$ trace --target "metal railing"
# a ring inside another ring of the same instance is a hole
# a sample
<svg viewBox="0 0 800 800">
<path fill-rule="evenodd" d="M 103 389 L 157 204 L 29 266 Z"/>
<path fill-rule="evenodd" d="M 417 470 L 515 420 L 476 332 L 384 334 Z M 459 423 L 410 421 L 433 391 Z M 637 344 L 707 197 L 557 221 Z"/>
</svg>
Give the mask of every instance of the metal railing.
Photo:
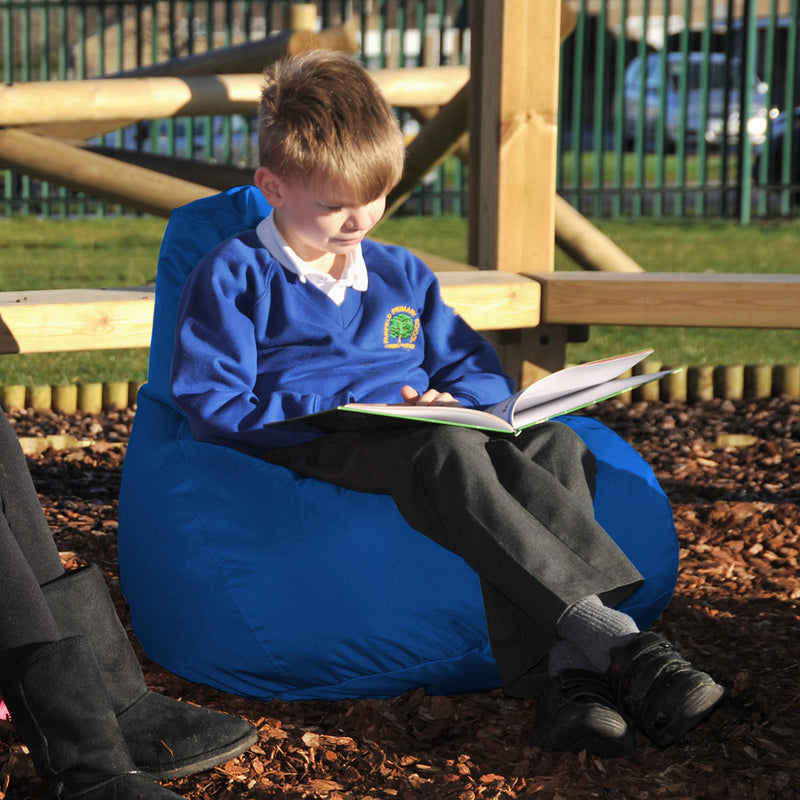
<svg viewBox="0 0 800 800">
<path fill-rule="evenodd" d="M 91 78 L 124 72 L 161 61 L 262 38 L 287 28 L 292 4 L 289 0 L 134 0 L 0 0 L 0 74 L 5 82 Z M 348 20 L 356 26 L 361 58 L 369 68 L 408 67 L 465 63 L 469 53 L 469 33 L 464 16 L 467 3 L 460 0 L 392 0 L 380 3 L 369 0 L 322 0 L 317 3 L 317 28 L 332 28 Z M 102 145 L 243 166 L 257 166 L 255 119 L 249 116 L 146 120 L 102 136 Z M 0 213 L 16 212 L 49 215 L 104 214 L 116 207 L 58 186 L 7 171 L 0 171 Z M 404 207 L 404 213 L 463 214 L 466 208 L 466 168 L 454 159 L 425 178 Z M 420 124 L 404 113 L 400 120 L 409 138 L 414 135 Z"/>
<path fill-rule="evenodd" d="M 588 216 L 726 216 L 747 222 L 753 217 L 796 215 L 800 202 L 800 90 L 798 79 L 800 4 L 794 0 L 566 0 L 577 12 L 576 26 L 562 47 L 558 150 L 558 191 Z M 5 82 L 94 77 L 262 37 L 285 28 L 292 2 L 283 0 L 0 0 L 0 73 Z M 469 0 L 316 0 L 316 26 L 327 29 L 350 19 L 357 27 L 363 62 L 370 68 L 470 63 Z M 114 146 L 251 166 L 255 160 L 253 119 L 225 118 L 148 121 L 110 134 L 106 142 Z M 106 204 L 47 183 L 0 170 L 0 213 L 80 214 L 108 212 Z M 403 210 L 408 213 L 465 213 L 468 171 L 455 158 L 427 177 Z M 401 121 L 410 137 L 419 123 L 406 115 Z"/>
<path fill-rule="evenodd" d="M 558 190 L 584 213 L 593 216 L 727 216 L 747 222 L 754 216 L 786 216 L 797 212 L 800 193 L 800 96 L 798 92 L 798 4 L 790 0 L 746 0 L 721 3 L 701 0 L 575 0 L 579 12 L 575 29 L 562 48 L 562 86 L 559 123 Z"/>
</svg>

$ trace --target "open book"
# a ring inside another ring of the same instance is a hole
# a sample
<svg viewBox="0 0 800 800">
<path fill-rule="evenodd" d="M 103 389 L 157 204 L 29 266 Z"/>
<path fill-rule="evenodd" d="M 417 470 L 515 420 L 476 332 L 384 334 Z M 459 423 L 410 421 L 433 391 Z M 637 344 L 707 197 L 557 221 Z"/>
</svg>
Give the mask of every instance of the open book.
<svg viewBox="0 0 800 800">
<path fill-rule="evenodd" d="M 270 424 L 275 425 L 300 422 L 324 429 L 354 429 L 377 427 L 378 418 L 383 418 L 386 422 L 407 420 L 445 424 L 516 434 L 522 430 L 556 416 L 572 412 L 659 379 L 676 370 L 669 370 L 619 378 L 654 351 L 649 349 L 611 358 L 575 365 L 550 374 L 501 402 L 482 410 L 457 406 L 418 406 L 403 404 L 374 404 L 350 403 L 331 410 Z"/>
</svg>

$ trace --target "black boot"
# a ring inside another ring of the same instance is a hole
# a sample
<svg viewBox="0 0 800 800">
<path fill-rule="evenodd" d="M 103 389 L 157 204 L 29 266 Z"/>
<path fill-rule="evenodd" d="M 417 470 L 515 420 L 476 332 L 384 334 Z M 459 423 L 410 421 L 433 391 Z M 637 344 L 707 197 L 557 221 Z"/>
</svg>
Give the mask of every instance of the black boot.
<svg viewBox="0 0 800 800">
<path fill-rule="evenodd" d="M 240 718 L 181 702 L 148 690 L 137 658 L 118 616 L 104 579 L 95 565 L 69 573 L 46 585 L 42 589 L 63 637 L 83 633 L 91 641 L 104 682 L 132 758 L 139 769 L 160 780 L 171 779 L 201 771 L 229 760 L 249 748 L 257 739 L 257 731 L 250 723 Z"/>
<path fill-rule="evenodd" d="M 77 636 L 26 648 L 26 653 L 0 675 L 0 690 L 11 713 L 14 725 L 30 751 L 38 775 L 49 782 L 52 798 L 90 800 L 175 800 L 179 797 L 136 769 L 119 727 L 89 642 L 85 637 Z"/>
</svg>

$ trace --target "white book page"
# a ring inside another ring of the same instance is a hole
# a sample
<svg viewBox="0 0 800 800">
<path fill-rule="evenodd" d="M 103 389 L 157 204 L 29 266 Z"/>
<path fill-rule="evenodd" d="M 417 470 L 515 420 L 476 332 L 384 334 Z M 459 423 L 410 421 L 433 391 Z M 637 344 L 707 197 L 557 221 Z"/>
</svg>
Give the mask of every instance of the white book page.
<svg viewBox="0 0 800 800">
<path fill-rule="evenodd" d="M 518 428 L 574 411 L 592 404 L 618 395 L 639 386 L 661 378 L 675 370 L 666 370 L 660 372 L 614 379 L 597 385 L 583 388 L 571 394 L 556 398 L 529 408 L 518 410 L 515 421 Z"/>
<path fill-rule="evenodd" d="M 458 406 L 437 405 L 421 406 L 402 404 L 370 404 L 350 403 L 340 408 L 344 410 L 404 419 L 433 420 L 440 422 L 494 430 L 513 431 L 513 426 L 489 412 Z"/>
<path fill-rule="evenodd" d="M 521 391 L 486 410 L 515 425 L 522 424 L 517 417 L 522 410 L 548 403 L 562 396 L 570 395 L 577 391 L 608 382 L 630 369 L 653 352 L 652 348 L 647 350 L 573 366 L 548 375 Z"/>
</svg>

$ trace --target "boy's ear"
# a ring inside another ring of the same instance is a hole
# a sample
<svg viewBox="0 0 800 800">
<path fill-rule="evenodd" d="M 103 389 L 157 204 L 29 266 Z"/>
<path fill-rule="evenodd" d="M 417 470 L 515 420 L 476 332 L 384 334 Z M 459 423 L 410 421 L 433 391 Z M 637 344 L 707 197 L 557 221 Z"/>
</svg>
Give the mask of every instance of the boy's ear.
<svg viewBox="0 0 800 800">
<path fill-rule="evenodd" d="M 272 207 L 279 207 L 282 203 L 282 197 L 283 181 L 267 168 L 262 166 L 256 169 L 254 176 L 254 183 L 260 190 L 265 198 Z"/>
</svg>

